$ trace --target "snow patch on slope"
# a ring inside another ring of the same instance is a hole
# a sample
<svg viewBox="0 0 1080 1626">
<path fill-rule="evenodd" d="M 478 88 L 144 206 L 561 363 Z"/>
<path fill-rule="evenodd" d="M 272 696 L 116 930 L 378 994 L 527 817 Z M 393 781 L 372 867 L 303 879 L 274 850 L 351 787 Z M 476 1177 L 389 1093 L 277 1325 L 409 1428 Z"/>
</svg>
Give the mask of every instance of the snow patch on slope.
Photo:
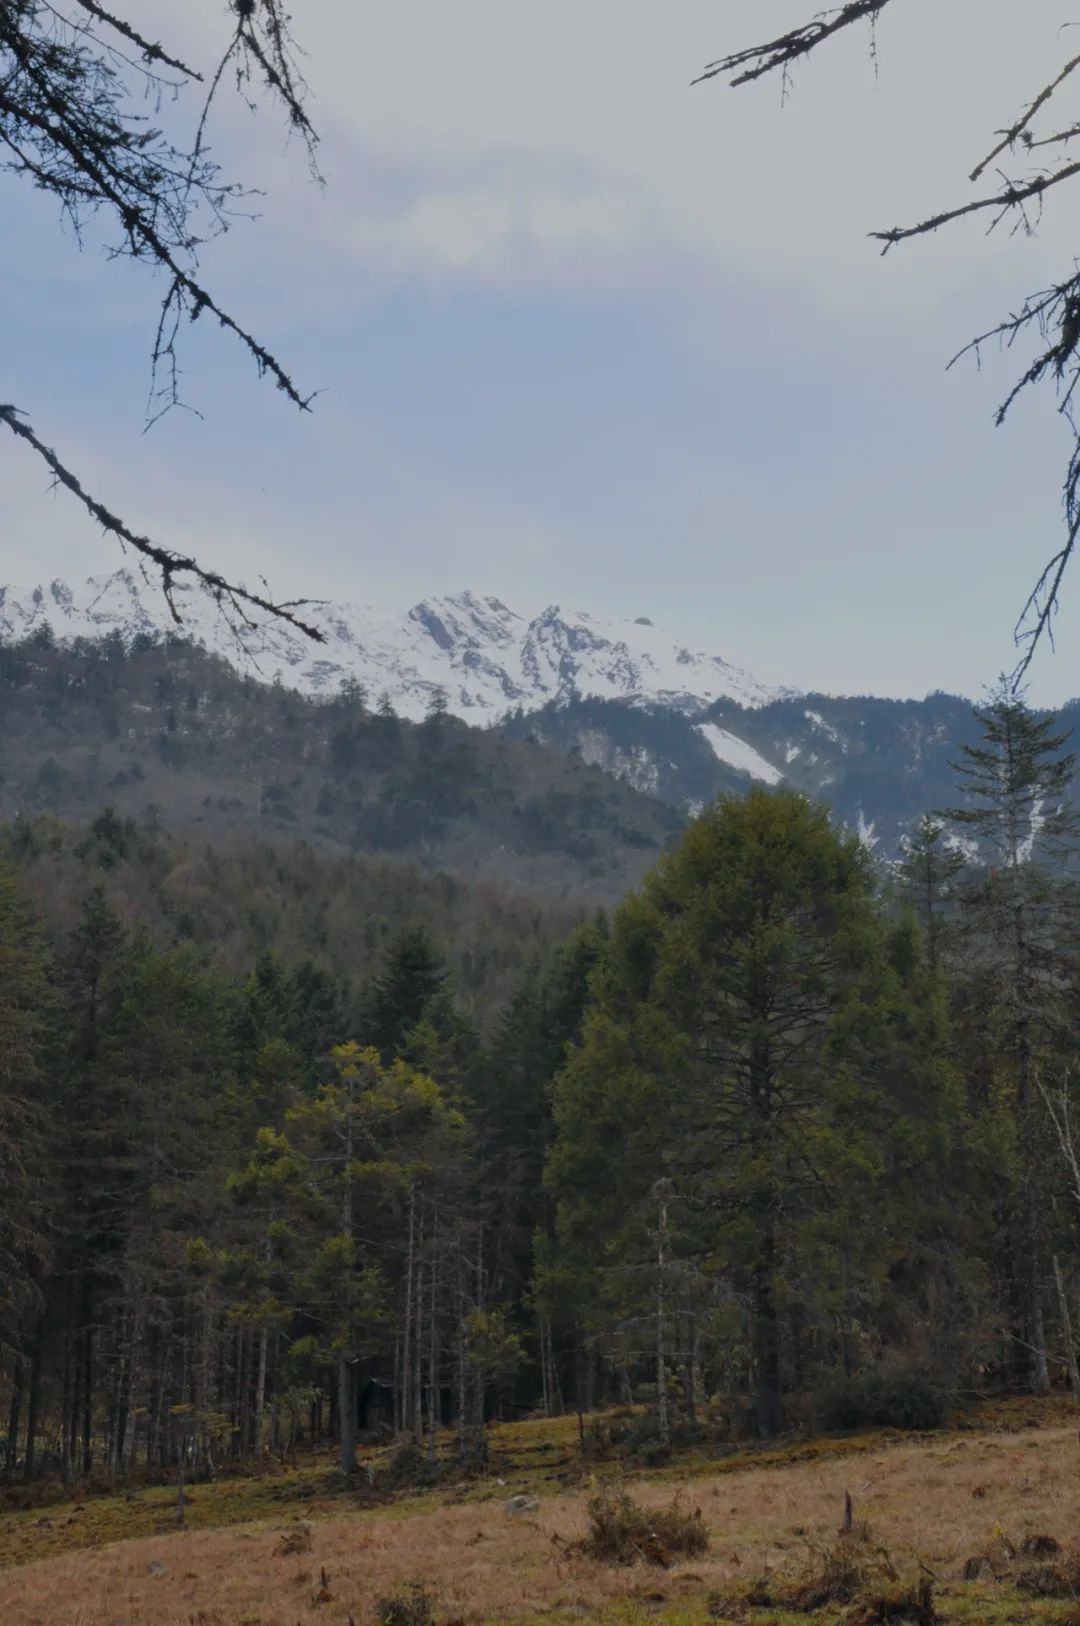
<svg viewBox="0 0 1080 1626">
<path fill-rule="evenodd" d="M 870 852 L 879 844 L 879 838 L 875 832 L 875 821 L 867 821 L 861 806 L 859 806 L 856 832 L 860 841 Z"/>
<path fill-rule="evenodd" d="M 750 745 L 736 736 L 714 724 L 700 724 L 699 730 L 719 760 L 734 768 L 770 785 L 775 785 L 781 782 L 783 775 Z"/>
<path fill-rule="evenodd" d="M 841 737 L 838 731 L 822 717 L 820 713 L 808 709 L 803 713 L 807 720 L 834 742 L 839 742 Z"/>
</svg>

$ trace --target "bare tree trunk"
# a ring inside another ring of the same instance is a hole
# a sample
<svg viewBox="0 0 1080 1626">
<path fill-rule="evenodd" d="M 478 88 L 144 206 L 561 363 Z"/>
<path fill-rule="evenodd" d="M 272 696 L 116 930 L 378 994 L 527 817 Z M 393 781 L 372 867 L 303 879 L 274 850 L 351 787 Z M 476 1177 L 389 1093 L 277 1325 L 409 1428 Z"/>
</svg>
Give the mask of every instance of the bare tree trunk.
<svg viewBox="0 0 1080 1626">
<path fill-rule="evenodd" d="M 412 1379 L 413 1393 L 412 1416 L 412 1433 L 418 1441 L 423 1435 L 423 1400 L 422 1367 L 424 1329 L 423 1260 L 424 1225 L 423 1220 L 423 1209 L 421 1208 L 417 1229 L 417 1250 L 415 1332 L 413 1343 L 413 1366 Z"/>
<path fill-rule="evenodd" d="M 260 1330 L 254 1408 L 254 1454 L 256 1462 L 262 1463 L 264 1455 L 264 1419 L 268 1358 L 269 1331 L 264 1325 Z"/>
<path fill-rule="evenodd" d="M 656 1362 L 657 1412 L 659 1437 L 662 1448 L 670 1448 L 671 1440 L 667 1384 L 666 1346 L 666 1312 L 665 1295 L 667 1224 L 668 1214 L 667 1203 L 668 1195 L 667 1182 L 658 1181 L 654 1193 L 658 1202 L 656 1318 L 655 1334 L 656 1344 Z"/>
<path fill-rule="evenodd" d="M 18 1456 L 18 1451 L 24 1383 L 25 1363 L 21 1354 L 16 1354 L 13 1367 L 12 1384 L 8 1419 L 6 1461 L 7 1473 L 10 1478 L 14 1478 Z"/>
<path fill-rule="evenodd" d="M 353 1390 L 351 1366 L 347 1357 L 343 1355 L 338 1363 L 338 1420 L 340 1451 L 340 1464 L 343 1477 L 348 1478 L 354 1473 L 356 1465 L 355 1459 L 356 1437 L 355 1400 Z"/>
<path fill-rule="evenodd" d="M 539 1328 L 539 1347 L 541 1367 L 542 1395 L 542 1404 L 543 1414 L 547 1418 L 552 1415 L 551 1381 L 548 1358 L 549 1354 L 547 1340 L 547 1318 L 543 1317 L 540 1321 Z"/>
<path fill-rule="evenodd" d="M 39 1422 L 44 1332 L 44 1318 L 39 1316 L 31 1358 L 30 1379 L 23 1478 L 28 1485 L 34 1478 L 37 1431 Z"/>
<path fill-rule="evenodd" d="M 411 1382 L 413 1287 L 415 1263 L 415 1185 L 410 1191 L 405 1283 L 405 1321 L 403 1339 L 401 1374 L 401 1425 L 403 1433 L 410 1430 L 410 1386 Z"/>
<path fill-rule="evenodd" d="M 1058 1257 L 1054 1254 L 1052 1261 L 1064 1337 L 1065 1341 L 1070 1390 L 1075 1399 L 1080 1399 L 1080 1367 L 1078 1363 L 1068 1299 Z"/>
<path fill-rule="evenodd" d="M 779 1319 L 775 1300 L 774 1275 L 776 1254 L 774 1222 L 771 1215 L 767 1219 L 760 1241 L 761 1251 L 753 1276 L 754 1304 L 754 1345 L 758 1399 L 758 1418 L 759 1432 L 762 1438 L 773 1438 L 781 1431 L 783 1419 L 780 1367 Z"/>
<path fill-rule="evenodd" d="M 92 1440 L 93 1396 L 93 1330 L 88 1321 L 84 1335 L 83 1360 L 84 1371 L 83 1388 L 82 1444 L 82 1470 L 85 1476 L 91 1472 L 93 1459 Z"/>
<path fill-rule="evenodd" d="M 433 1209 L 432 1225 L 430 1275 L 429 1342 L 429 1457 L 432 1462 L 436 1461 L 438 1444 L 439 1402 L 439 1384 L 437 1338 L 438 1251 L 438 1208 Z"/>
</svg>

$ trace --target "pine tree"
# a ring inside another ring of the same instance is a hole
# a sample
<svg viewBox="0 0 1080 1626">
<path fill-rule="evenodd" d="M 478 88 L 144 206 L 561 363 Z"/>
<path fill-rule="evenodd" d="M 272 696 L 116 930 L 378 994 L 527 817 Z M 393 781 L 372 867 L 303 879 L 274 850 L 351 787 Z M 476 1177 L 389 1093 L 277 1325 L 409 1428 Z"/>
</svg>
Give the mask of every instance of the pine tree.
<svg viewBox="0 0 1080 1626">
<path fill-rule="evenodd" d="M 958 879 L 966 866 L 965 853 L 949 843 L 949 832 L 944 822 L 931 814 L 924 814 L 914 829 L 902 839 L 900 860 L 897 866 L 897 879 L 901 894 L 914 909 L 923 929 L 932 968 L 937 969 L 948 946 L 957 908 Z"/>
<path fill-rule="evenodd" d="M 42 1087 L 52 1007 L 46 955 L 40 932 L 18 892 L 15 880 L 6 867 L 0 867 L 0 1349 L 24 1350 L 28 1326 L 41 1301 L 40 1285 L 49 1248 L 47 1220 L 51 1183 L 46 1158 L 48 1124 L 42 1110 Z"/>
<path fill-rule="evenodd" d="M 1038 1197 L 1040 1128 L 1036 1107 L 1035 1074 L 1040 1052 L 1059 1038 L 1065 1021 L 1062 994 L 1077 939 L 1075 890 L 1064 869 L 1080 834 L 1080 821 L 1071 799 L 1076 756 L 1066 749 L 1069 737 L 1052 714 L 1036 716 L 1012 684 L 1003 678 L 985 706 L 974 711 L 982 730 L 982 744 L 964 748 L 956 770 L 964 804 L 949 811 L 950 821 L 977 838 L 990 866 L 966 895 L 969 929 L 975 940 L 974 955 L 993 962 L 1004 1019 L 1002 1045 L 1012 1075 L 1019 1161 L 1019 1191 L 1012 1231 L 1017 1296 L 1016 1364 L 1036 1393 L 1049 1390 L 1043 1299 L 1043 1251 Z"/>
<path fill-rule="evenodd" d="M 419 925 L 409 925 L 401 931 L 387 950 L 382 967 L 371 987 L 363 1026 L 365 1041 L 378 1049 L 386 1061 L 399 1054 L 409 1036 L 447 989 L 449 974 L 445 961 L 425 928 Z"/>
<path fill-rule="evenodd" d="M 297 1297 L 319 1328 L 310 1348 L 320 1359 L 333 1362 L 336 1373 L 341 1474 L 347 1477 L 355 1470 L 357 1365 L 383 1346 L 395 1268 L 402 1268 L 402 1210 L 409 1211 L 409 1268 L 412 1272 L 412 1219 L 418 1192 L 453 1162 L 451 1148 L 465 1126 L 459 1114 L 447 1106 L 435 1082 L 399 1060 L 384 1067 L 377 1052 L 350 1042 L 333 1050 L 334 1079 L 320 1087 L 314 1099 L 297 1104 L 286 1116 L 285 1144 L 297 1161 L 299 1173 L 290 1173 L 287 1189 L 299 1221 L 313 1228 L 310 1252 L 296 1285 Z"/>
<path fill-rule="evenodd" d="M 833 1321 L 879 1272 L 890 1234 L 887 1222 L 867 1230 L 859 1210 L 879 1197 L 904 1092 L 937 1116 L 935 1081 L 923 1054 L 912 1054 L 910 1017 L 888 954 L 888 937 L 860 843 L 834 833 L 825 812 L 792 793 L 754 792 L 743 800 L 722 800 L 702 816 L 614 918 L 610 955 L 596 982 L 584 1035 L 555 1086 L 557 1134 L 547 1176 L 558 1203 L 562 1286 L 573 1260 L 581 1303 L 615 1312 L 616 1325 L 650 1327 L 657 1372 L 675 1324 L 675 1282 L 682 1298 L 681 1319 L 693 1329 L 700 1268 L 708 1260 L 716 1310 L 724 1290 L 735 1292 L 750 1340 L 757 1421 L 764 1437 L 779 1431 L 797 1352 L 787 1323 L 797 1305 L 804 1323 L 816 1300 L 834 1301 Z"/>
</svg>

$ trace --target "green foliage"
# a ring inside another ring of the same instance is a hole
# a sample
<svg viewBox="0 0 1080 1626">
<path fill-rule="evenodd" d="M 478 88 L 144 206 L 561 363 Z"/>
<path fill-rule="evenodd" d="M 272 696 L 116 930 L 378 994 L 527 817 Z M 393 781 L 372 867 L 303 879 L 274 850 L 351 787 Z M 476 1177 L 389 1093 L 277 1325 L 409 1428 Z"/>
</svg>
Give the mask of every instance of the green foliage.
<svg viewBox="0 0 1080 1626">
<path fill-rule="evenodd" d="M 580 1047 L 572 1052 L 555 1090 L 556 1134 L 547 1176 L 558 1203 L 562 1254 L 579 1278 L 583 1312 L 597 1332 L 654 1325 L 651 1337 L 667 1342 L 672 1315 L 709 1316 L 723 1278 L 747 1298 L 762 1430 L 777 1429 L 786 1368 L 782 1326 L 792 1312 L 835 1350 L 836 1327 L 877 1299 L 885 1271 L 906 1247 L 910 1210 L 929 1160 L 948 1161 L 947 1117 L 954 1102 L 949 1075 L 935 1054 L 942 1016 L 932 980 L 916 957 L 897 968 L 869 868 L 858 843 L 835 835 L 824 811 L 790 793 L 753 793 L 742 801 L 722 801 L 704 815 L 614 918 L 611 947 Z M 665 1255 L 657 1265 L 657 1181 L 670 1187 Z M 879 1218 L 871 1232 L 858 1219 L 871 1201 Z"/>
<path fill-rule="evenodd" d="M 923 1431 L 939 1429 L 945 1425 L 952 1411 L 952 1398 L 929 1374 L 915 1369 L 894 1367 L 833 1380 L 818 1397 L 817 1416 L 821 1426 L 830 1431 L 852 1430 L 867 1427 L 887 1427 Z"/>
</svg>

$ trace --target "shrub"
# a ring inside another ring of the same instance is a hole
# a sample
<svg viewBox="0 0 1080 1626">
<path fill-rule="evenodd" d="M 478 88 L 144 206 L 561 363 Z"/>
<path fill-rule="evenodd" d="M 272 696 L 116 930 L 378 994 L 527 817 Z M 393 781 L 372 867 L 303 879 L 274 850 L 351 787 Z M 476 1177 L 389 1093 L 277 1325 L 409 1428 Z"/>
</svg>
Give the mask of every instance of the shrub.
<svg viewBox="0 0 1080 1626">
<path fill-rule="evenodd" d="M 886 1427 L 914 1430 L 931 1430 L 941 1428 L 948 1419 L 950 1407 L 948 1393 L 925 1373 L 916 1369 L 898 1368 L 862 1374 L 837 1381 L 822 1392 L 818 1399 L 818 1413 L 822 1426 L 829 1430 L 846 1430 L 869 1426 Z"/>
<path fill-rule="evenodd" d="M 700 1438 L 700 1432 L 682 1418 L 673 1418 L 669 1427 L 669 1446 L 662 1443 L 658 1414 L 654 1411 L 648 1411 L 623 1421 L 595 1425 L 595 1433 L 590 1432 L 587 1448 L 592 1448 L 599 1455 L 605 1455 L 612 1448 L 616 1448 L 626 1456 L 648 1467 L 660 1466 L 670 1460 L 671 1451 L 688 1447 Z"/>
<path fill-rule="evenodd" d="M 1065 1549 L 1051 1536 L 1034 1536 L 1026 1538 L 1019 1550 L 1019 1564 L 1015 1574 L 1015 1583 L 1019 1590 L 1032 1597 L 1043 1598 L 1074 1599 L 1080 1595 L 1080 1548 Z"/>
<path fill-rule="evenodd" d="M 433 1459 L 419 1442 L 413 1439 L 407 1439 L 397 1446 L 377 1474 L 378 1488 L 386 1490 L 394 1490 L 434 1485 L 442 1475 L 442 1467 L 437 1459 Z"/>
<path fill-rule="evenodd" d="M 815 1616 L 823 1609 L 842 1608 L 845 1626 L 935 1626 L 940 1620 L 934 1605 L 932 1583 L 923 1576 L 906 1582 L 898 1573 L 888 1552 L 875 1541 L 869 1530 L 863 1527 L 842 1535 L 829 1545 L 811 1549 L 810 1559 L 800 1574 L 787 1578 L 768 1576 L 757 1579 L 737 1598 L 716 1595 L 709 1603 L 712 1618 L 723 1618 L 725 1613 L 742 1613 L 747 1607 L 776 1609 Z"/>
<path fill-rule="evenodd" d="M 434 1600 L 422 1581 L 412 1581 L 398 1594 L 379 1601 L 375 1606 L 373 1617 L 373 1626 L 434 1626 Z"/>
<path fill-rule="evenodd" d="M 292 1527 L 280 1533 L 276 1554 L 280 1557 L 311 1552 L 313 1543 L 311 1525 L 298 1520 Z"/>
<path fill-rule="evenodd" d="M 667 1507 L 656 1509 L 642 1507 L 626 1493 L 601 1493 L 588 1503 L 589 1532 L 578 1548 L 584 1555 L 602 1561 L 631 1564 L 642 1561 L 668 1569 L 676 1556 L 699 1556 L 707 1550 L 710 1538 L 699 1508 L 690 1513 L 680 1506 L 677 1498 Z"/>
</svg>

